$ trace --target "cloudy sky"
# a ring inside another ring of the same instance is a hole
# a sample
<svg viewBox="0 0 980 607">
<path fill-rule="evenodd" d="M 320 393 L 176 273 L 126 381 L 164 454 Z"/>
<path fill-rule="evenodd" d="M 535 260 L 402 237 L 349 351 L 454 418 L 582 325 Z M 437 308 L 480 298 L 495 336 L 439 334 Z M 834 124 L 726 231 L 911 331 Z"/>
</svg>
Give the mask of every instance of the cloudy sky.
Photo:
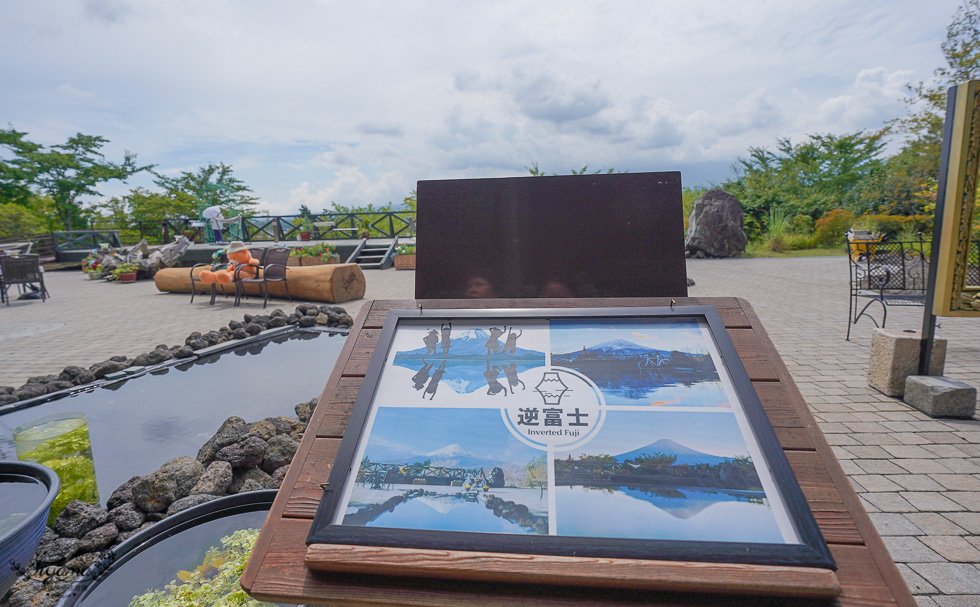
<svg viewBox="0 0 980 607">
<path fill-rule="evenodd" d="M 0 65 L 0 123 L 29 133 L 28 139 L 51 146 L 78 132 L 108 137 L 107 158 L 120 161 L 126 149 L 166 173 L 193 170 L 209 162 L 228 162 L 274 215 L 293 213 L 303 202 L 316 211 L 330 205 L 400 202 L 419 180 L 526 175 L 532 162 L 548 173 L 565 173 L 584 166 L 634 171 L 680 170 L 685 186 L 716 184 L 730 176 L 729 165 L 752 145 L 772 146 L 778 136 L 799 140 L 808 133 L 846 133 L 876 127 L 903 112 L 904 84 L 928 78 L 943 61 L 939 47 L 958 0 L 710 0 L 459 2 L 283 0 L 4 0 L 0 5 L 0 33 L 5 59 Z M 115 195 L 152 181 L 145 177 L 101 190 Z"/>
</svg>

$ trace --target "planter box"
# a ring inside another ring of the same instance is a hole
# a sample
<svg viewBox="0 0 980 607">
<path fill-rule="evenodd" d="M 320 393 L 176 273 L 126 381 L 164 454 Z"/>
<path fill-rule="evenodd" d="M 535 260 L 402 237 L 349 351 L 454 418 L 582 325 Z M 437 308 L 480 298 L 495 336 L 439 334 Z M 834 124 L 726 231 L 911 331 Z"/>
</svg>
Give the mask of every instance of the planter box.
<svg viewBox="0 0 980 607">
<path fill-rule="evenodd" d="M 310 257 L 303 257 L 299 258 L 301 261 L 300 265 L 305 266 L 312 266 L 319 265 L 340 263 L 340 259 L 339 255 L 331 255 L 333 256 Z"/>
<path fill-rule="evenodd" d="M 398 255 L 394 256 L 394 267 L 398 270 L 416 270 L 416 255 Z"/>
<path fill-rule="evenodd" d="M 286 262 L 287 267 L 292 266 L 302 266 L 301 260 L 304 258 L 291 256 L 287 258 L 287 264 Z"/>
<path fill-rule="evenodd" d="M 136 281 L 137 277 L 137 271 L 129 272 L 118 274 L 119 282 L 124 283 L 132 283 Z"/>
</svg>

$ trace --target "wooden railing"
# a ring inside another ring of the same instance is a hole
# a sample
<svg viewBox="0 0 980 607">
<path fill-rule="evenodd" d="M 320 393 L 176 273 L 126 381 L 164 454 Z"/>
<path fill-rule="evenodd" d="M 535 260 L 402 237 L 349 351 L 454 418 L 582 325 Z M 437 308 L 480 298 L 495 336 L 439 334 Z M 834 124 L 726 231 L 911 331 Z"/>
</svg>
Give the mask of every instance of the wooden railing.
<svg viewBox="0 0 980 607">
<path fill-rule="evenodd" d="M 389 212 L 350 213 L 322 213 L 309 216 L 314 225 L 312 237 L 316 239 L 361 239 L 362 224 L 368 223 L 369 238 L 391 238 L 415 235 L 415 211 L 393 211 Z M 117 230 L 124 244 L 134 244 L 145 237 L 150 244 L 161 244 L 172 242 L 175 237 L 182 234 L 198 242 L 204 242 L 205 225 L 198 218 L 175 218 L 146 221 L 136 221 L 121 225 L 107 220 L 92 220 L 89 227 L 93 230 Z M 298 237 L 304 217 L 299 215 L 242 217 L 238 224 L 226 224 L 227 236 L 249 242 L 293 240 Z"/>
</svg>

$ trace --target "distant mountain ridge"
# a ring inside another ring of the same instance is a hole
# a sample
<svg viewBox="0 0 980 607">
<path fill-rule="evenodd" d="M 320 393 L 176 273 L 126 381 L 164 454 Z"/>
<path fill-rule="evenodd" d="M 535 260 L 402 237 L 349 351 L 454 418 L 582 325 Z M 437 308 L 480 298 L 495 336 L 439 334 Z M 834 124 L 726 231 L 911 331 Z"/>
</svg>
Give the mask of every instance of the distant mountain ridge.
<svg viewBox="0 0 980 607">
<path fill-rule="evenodd" d="M 631 460 L 645 455 L 652 456 L 659 454 L 676 457 L 675 465 L 690 465 L 705 464 L 714 465 L 724 462 L 728 458 L 707 454 L 688 447 L 671 439 L 661 439 L 655 442 L 631 451 L 614 456 L 617 461 Z"/>
</svg>

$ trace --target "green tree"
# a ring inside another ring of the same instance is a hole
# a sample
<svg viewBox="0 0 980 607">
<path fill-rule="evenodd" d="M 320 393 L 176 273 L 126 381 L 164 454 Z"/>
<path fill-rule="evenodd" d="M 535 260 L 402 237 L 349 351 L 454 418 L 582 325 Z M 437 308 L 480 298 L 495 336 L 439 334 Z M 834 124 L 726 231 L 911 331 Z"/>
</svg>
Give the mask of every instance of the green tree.
<svg viewBox="0 0 980 607">
<path fill-rule="evenodd" d="M 0 203 L 0 239 L 12 239 L 19 240 L 26 239 L 45 230 L 45 221 L 23 205 L 8 203 Z"/>
<path fill-rule="evenodd" d="M 775 153 L 763 147 L 751 147 L 747 158 L 738 158 L 732 169 L 734 179 L 724 184 L 724 189 L 737 196 L 747 214 L 763 225 L 768 225 L 771 209 L 778 206 L 786 216 L 805 214 L 815 218 L 832 209 L 841 206 L 847 195 L 882 163 L 879 156 L 883 147 L 884 130 L 868 134 L 860 131 L 846 135 L 811 134 L 806 141 L 795 145 L 788 139 L 778 139 Z"/>
<path fill-rule="evenodd" d="M 33 184 L 35 173 L 34 163 L 30 160 L 30 154 L 37 152 L 42 147 L 25 139 L 27 132 L 19 132 L 12 128 L 0 129 L 0 203 L 12 203 L 26 206 L 33 194 L 31 187 Z"/>
<path fill-rule="evenodd" d="M 239 179 L 234 176 L 232 167 L 223 163 L 210 163 L 194 172 L 182 172 L 176 177 L 170 177 L 154 171 L 156 185 L 164 190 L 165 194 L 173 200 L 177 208 L 190 208 L 190 215 L 196 216 L 198 203 L 234 208 L 236 212 L 248 216 L 254 215 L 258 199 L 251 195 L 252 190 Z"/>
<path fill-rule="evenodd" d="M 141 167 L 136 165 L 135 154 L 124 152 L 124 161 L 120 164 L 106 161 L 99 150 L 109 141 L 102 137 L 78 133 L 62 144 L 21 154 L 33 164 L 35 185 L 53 199 L 58 217 L 66 229 L 84 226 L 85 214 L 80 197 L 88 195 L 99 196 L 96 185 L 113 180 L 126 181 L 132 174 L 151 169 L 151 165 Z"/>
<path fill-rule="evenodd" d="M 980 0 L 966 0 L 957 10 L 946 31 L 946 37 L 941 46 L 946 65 L 941 66 L 934 71 L 934 79 L 930 82 L 919 82 L 908 86 L 909 95 L 906 99 L 907 116 L 893 121 L 890 126 L 897 132 L 904 133 L 909 137 L 909 143 L 917 147 L 919 154 L 925 162 L 925 169 L 934 174 L 938 173 L 939 159 L 948 88 L 970 80 L 980 78 Z"/>
</svg>

